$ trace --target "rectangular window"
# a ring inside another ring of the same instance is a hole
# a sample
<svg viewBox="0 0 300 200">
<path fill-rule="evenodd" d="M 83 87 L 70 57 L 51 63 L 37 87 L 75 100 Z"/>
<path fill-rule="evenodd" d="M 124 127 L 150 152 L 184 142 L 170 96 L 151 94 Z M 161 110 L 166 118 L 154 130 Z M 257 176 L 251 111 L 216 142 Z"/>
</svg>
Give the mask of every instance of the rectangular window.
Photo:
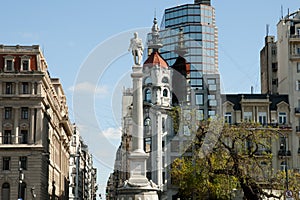
<svg viewBox="0 0 300 200">
<path fill-rule="evenodd" d="M 296 83 L 296 90 L 300 91 L 300 81 L 299 79 Z"/>
<path fill-rule="evenodd" d="M 12 108 L 10 107 L 5 107 L 4 114 L 4 118 L 7 119 L 11 119 L 12 117 Z"/>
<path fill-rule="evenodd" d="M 300 47 L 297 47 L 296 50 L 296 54 L 299 55 L 300 55 Z"/>
<path fill-rule="evenodd" d="M 13 89 L 11 88 L 13 88 L 13 84 L 11 82 L 7 82 L 5 86 L 5 93 L 8 94 L 12 94 L 13 93 Z"/>
<path fill-rule="evenodd" d="M 7 59 L 5 65 L 6 63 L 5 70 L 8 71 L 13 71 L 13 60 L 11 59 Z"/>
<path fill-rule="evenodd" d="M 152 141 L 151 137 L 146 138 L 144 139 L 145 143 L 144 148 L 145 148 L 145 152 L 147 153 L 151 152 Z"/>
<path fill-rule="evenodd" d="M 216 115 L 216 111 L 214 110 L 209 110 L 208 113 L 209 117 L 215 117 Z"/>
<path fill-rule="evenodd" d="M 209 100 L 209 106 L 217 106 L 217 101 L 212 99 L 213 100 Z"/>
<path fill-rule="evenodd" d="M 204 103 L 203 94 L 197 94 L 195 95 L 196 99 L 196 105 L 203 105 Z"/>
<path fill-rule="evenodd" d="M 212 84 L 214 85 L 208 85 L 208 90 L 211 91 L 216 91 L 217 89 L 217 88 L 216 84 Z"/>
<path fill-rule="evenodd" d="M 21 69 L 23 71 L 28 71 L 29 69 L 29 60 L 22 60 L 22 64 Z"/>
<path fill-rule="evenodd" d="M 214 79 L 208 79 L 207 82 L 210 86 L 211 85 L 216 84 L 216 80 Z"/>
<path fill-rule="evenodd" d="M 5 130 L 4 133 L 2 140 L 3 138 L 3 144 L 12 144 L 12 137 L 11 130 Z"/>
<path fill-rule="evenodd" d="M 278 123 L 281 124 L 286 124 L 287 120 L 287 114 L 284 112 L 279 112 L 278 115 Z"/>
<path fill-rule="evenodd" d="M 10 157 L 3 157 L 3 170 L 10 170 Z"/>
<path fill-rule="evenodd" d="M 19 138 L 19 144 L 27 144 L 28 142 L 28 131 L 26 130 L 21 130 L 21 132 Z"/>
<path fill-rule="evenodd" d="M 267 124 L 267 116 L 266 112 L 259 112 L 258 115 L 259 122 L 262 126 L 263 125 Z"/>
<path fill-rule="evenodd" d="M 190 85 L 194 87 L 198 87 L 202 88 L 203 84 L 203 83 L 202 79 L 198 78 L 194 79 L 190 79 Z"/>
<path fill-rule="evenodd" d="M 243 116 L 244 121 L 249 122 L 253 121 L 252 120 L 252 112 L 244 112 L 243 115 L 244 113 L 244 118 Z"/>
<path fill-rule="evenodd" d="M 225 119 L 225 123 L 232 124 L 232 116 L 231 112 L 226 112 L 224 117 Z"/>
<path fill-rule="evenodd" d="M 297 65 L 297 73 L 300 73 L 300 62 L 298 62 Z"/>
<path fill-rule="evenodd" d="M 21 110 L 21 119 L 28 119 L 28 108 L 26 107 L 22 107 Z"/>
<path fill-rule="evenodd" d="M 27 170 L 27 157 L 25 156 L 23 156 L 19 158 L 19 164 L 21 169 L 23 170 Z"/>
<path fill-rule="evenodd" d="M 211 100 L 215 100 L 216 98 L 216 96 L 214 95 L 208 95 L 208 99 Z"/>
<path fill-rule="evenodd" d="M 28 82 L 23 82 L 22 85 L 22 94 L 29 94 L 29 86 Z"/>
</svg>

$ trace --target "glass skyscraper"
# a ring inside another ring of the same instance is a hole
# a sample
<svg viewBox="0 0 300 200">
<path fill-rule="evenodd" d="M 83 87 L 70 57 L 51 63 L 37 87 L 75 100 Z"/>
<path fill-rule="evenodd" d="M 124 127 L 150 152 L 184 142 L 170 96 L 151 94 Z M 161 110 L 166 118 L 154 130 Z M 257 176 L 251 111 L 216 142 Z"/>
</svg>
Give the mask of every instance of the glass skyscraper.
<svg viewBox="0 0 300 200">
<path fill-rule="evenodd" d="M 219 113 L 220 91 L 220 82 L 218 66 L 218 31 L 215 22 L 215 9 L 210 4 L 210 0 L 195 0 L 194 4 L 185 4 L 166 9 L 162 20 L 160 36 L 164 45 L 160 52 L 163 58 L 168 62 L 169 66 L 173 65 L 178 57 L 179 56 L 184 57 L 189 64 L 190 62 L 190 70 L 186 78 L 187 82 L 191 89 L 190 96 L 188 94 L 186 101 L 190 101 L 191 105 L 195 105 L 199 111 L 200 115 L 206 118 L 214 116 Z M 183 40 L 186 50 L 184 55 L 178 55 L 178 36 L 182 29 L 183 36 Z"/>
</svg>

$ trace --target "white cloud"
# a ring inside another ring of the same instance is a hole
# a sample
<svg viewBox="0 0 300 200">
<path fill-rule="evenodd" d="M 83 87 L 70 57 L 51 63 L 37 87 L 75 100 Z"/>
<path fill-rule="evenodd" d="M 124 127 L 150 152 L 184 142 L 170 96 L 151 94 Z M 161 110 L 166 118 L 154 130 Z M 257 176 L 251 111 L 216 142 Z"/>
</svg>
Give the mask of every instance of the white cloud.
<svg viewBox="0 0 300 200">
<path fill-rule="evenodd" d="M 108 139 L 118 139 L 118 141 L 121 137 L 121 128 L 109 128 L 105 130 L 100 133 L 100 134 Z"/>
<path fill-rule="evenodd" d="M 108 93 L 108 89 L 107 86 L 103 85 L 101 86 L 97 86 L 91 83 L 87 82 L 81 82 L 83 83 L 78 83 L 78 84 L 69 88 L 69 90 L 74 91 L 72 92 L 85 93 L 97 95 L 106 95 Z"/>
</svg>

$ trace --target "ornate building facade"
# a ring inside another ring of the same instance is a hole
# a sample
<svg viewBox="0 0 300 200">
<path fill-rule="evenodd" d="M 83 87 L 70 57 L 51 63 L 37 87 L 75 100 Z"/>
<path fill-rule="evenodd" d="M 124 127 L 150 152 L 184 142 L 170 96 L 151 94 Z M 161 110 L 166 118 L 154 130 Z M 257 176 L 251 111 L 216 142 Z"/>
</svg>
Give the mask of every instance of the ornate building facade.
<svg viewBox="0 0 300 200">
<path fill-rule="evenodd" d="M 69 120 L 65 94 L 58 78 L 50 78 L 47 63 L 38 45 L 28 46 L 8 46 L 0 45 L 0 52 L 0 121 L 0 147 L 1 157 L 0 161 L 1 171 L 0 175 L 1 195 L 1 199 L 29 199 L 33 198 L 42 199 L 66 199 L 68 196 L 68 173 L 69 151 L 69 141 L 72 134 L 72 127 Z"/>
<path fill-rule="evenodd" d="M 281 18 L 277 24 L 277 39 L 273 36 L 267 35 L 265 38 L 265 45 L 260 53 L 261 83 L 261 92 L 264 94 L 288 94 L 290 109 L 289 117 L 291 125 L 292 131 L 290 145 L 291 156 L 290 167 L 299 170 L 300 166 L 300 127 L 300 10 L 289 14 Z"/>
</svg>

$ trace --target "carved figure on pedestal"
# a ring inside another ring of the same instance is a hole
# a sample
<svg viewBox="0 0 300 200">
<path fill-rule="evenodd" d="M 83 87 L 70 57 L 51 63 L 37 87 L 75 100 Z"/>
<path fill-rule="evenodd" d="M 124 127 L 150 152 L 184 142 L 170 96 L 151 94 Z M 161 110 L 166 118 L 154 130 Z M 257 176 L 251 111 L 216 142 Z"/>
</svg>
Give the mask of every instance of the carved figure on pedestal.
<svg viewBox="0 0 300 200">
<path fill-rule="evenodd" d="M 143 52 L 144 48 L 142 42 L 143 41 L 139 38 L 138 37 L 138 33 L 136 32 L 135 31 L 134 36 L 130 41 L 130 45 L 128 51 L 132 51 L 133 58 L 134 60 L 134 64 L 139 65 L 141 65 Z"/>
</svg>

